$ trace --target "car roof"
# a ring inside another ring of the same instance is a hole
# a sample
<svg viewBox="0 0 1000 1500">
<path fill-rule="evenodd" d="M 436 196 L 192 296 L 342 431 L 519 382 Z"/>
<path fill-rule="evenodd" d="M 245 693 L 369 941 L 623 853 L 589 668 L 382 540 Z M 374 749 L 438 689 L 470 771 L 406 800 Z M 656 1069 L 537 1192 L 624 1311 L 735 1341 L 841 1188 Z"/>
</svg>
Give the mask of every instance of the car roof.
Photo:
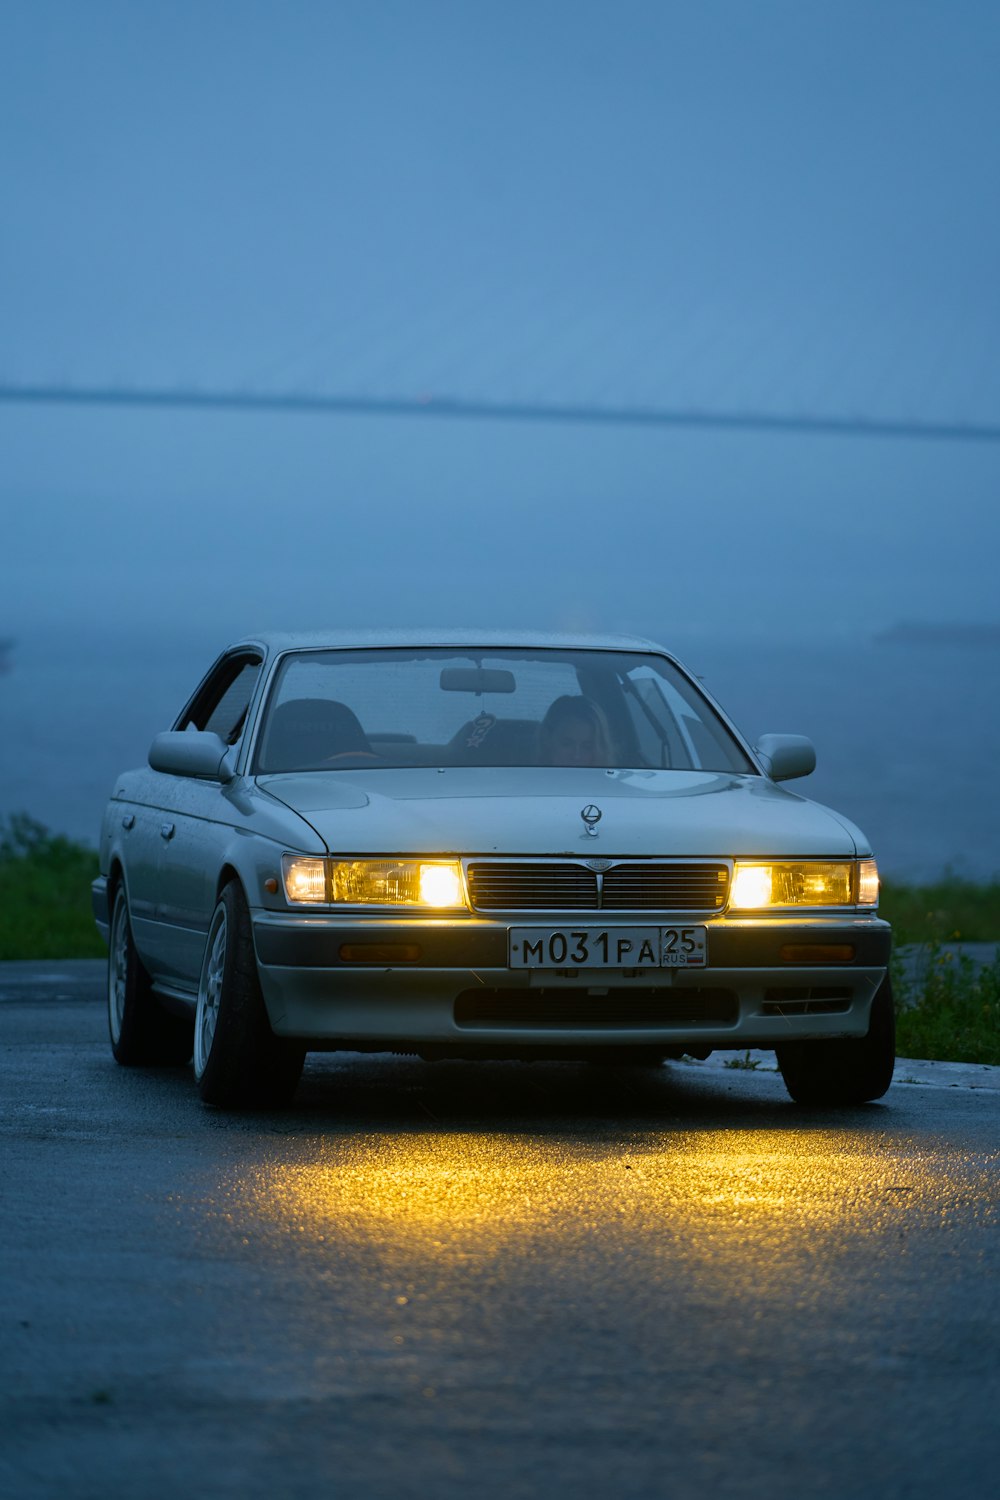
<svg viewBox="0 0 1000 1500">
<path fill-rule="evenodd" d="M 230 650 L 248 646 L 263 646 L 270 655 L 297 650 L 338 649 L 357 649 L 385 647 L 424 648 L 439 647 L 484 648 L 518 648 L 639 651 L 670 655 L 664 648 L 645 638 L 617 634 L 551 633 L 521 629 L 441 628 L 425 627 L 406 629 L 363 630 L 330 629 L 295 632 L 264 631 L 251 634 L 232 644 Z"/>
</svg>

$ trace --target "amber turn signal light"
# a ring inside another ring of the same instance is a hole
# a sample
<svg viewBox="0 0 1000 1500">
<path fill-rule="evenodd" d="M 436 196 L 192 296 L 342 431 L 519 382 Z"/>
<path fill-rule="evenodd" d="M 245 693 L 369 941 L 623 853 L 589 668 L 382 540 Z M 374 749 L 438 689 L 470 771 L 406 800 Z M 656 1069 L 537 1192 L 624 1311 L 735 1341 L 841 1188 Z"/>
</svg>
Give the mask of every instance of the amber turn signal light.
<svg viewBox="0 0 1000 1500">
<path fill-rule="evenodd" d="M 851 944 L 819 944 L 798 943 L 781 945 L 780 954 L 782 961 L 790 963 L 845 963 L 853 961 L 855 957 L 855 947 Z"/>
<path fill-rule="evenodd" d="M 391 964 L 397 962 L 415 962 L 421 958 L 421 947 L 416 944 L 390 943 L 353 943 L 340 945 L 339 956 L 342 962 L 378 963 Z"/>
</svg>

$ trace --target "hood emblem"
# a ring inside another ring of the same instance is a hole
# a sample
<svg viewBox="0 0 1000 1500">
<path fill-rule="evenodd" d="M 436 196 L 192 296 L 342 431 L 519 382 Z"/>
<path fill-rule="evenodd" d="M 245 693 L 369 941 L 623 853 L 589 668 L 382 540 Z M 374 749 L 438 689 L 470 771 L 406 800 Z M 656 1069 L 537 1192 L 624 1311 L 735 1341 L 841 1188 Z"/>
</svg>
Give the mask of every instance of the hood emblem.
<svg viewBox="0 0 1000 1500">
<path fill-rule="evenodd" d="M 600 808 L 593 804 L 589 804 L 581 810 L 581 817 L 584 822 L 587 834 L 594 837 L 597 837 L 597 823 L 602 819 L 602 812 Z"/>
</svg>

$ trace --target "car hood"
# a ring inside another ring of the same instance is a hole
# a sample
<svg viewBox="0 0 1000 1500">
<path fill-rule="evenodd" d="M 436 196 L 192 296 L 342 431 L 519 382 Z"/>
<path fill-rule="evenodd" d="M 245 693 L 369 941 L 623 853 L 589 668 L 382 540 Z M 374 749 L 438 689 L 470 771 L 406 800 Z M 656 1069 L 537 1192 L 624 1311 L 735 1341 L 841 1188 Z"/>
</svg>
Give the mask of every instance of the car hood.
<svg viewBox="0 0 1000 1500">
<path fill-rule="evenodd" d="M 499 768 L 395 769 L 277 774 L 258 777 L 258 786 L 303 817 L 316 830 L 331 852 L 358 854 L 481 854 L 568 855 L 578 857 L 657 856 L 723 857 L 788 856 L 852 856 L 871 852 L 866 839 L 847 819 L 762 777 L 691 771 L 611 771 L 591 769 Z M 588 833 L 582 809 L 598 808 L 595 836 Z"/>
</svg>

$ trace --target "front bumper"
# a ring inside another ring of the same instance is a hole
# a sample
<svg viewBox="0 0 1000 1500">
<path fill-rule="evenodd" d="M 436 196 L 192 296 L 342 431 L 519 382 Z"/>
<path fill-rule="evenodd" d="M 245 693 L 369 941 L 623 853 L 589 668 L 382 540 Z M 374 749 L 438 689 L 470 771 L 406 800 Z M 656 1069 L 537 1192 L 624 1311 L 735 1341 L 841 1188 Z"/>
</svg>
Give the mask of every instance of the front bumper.
<svg viewBox="0 0 1000 1500">
<path fill-rule="evenodd" d="M 891 934 L 888 924 L 871 915 L 715 918 L 700 923 L 708 932 L 708 966 L 688 969 L 512 969 L 507 965 L 509 926 L 567 926 L 564 913 L 533 914 L 526 919 L 399 919 L 295 915 L 255 910 L 253 920 L 258 969 L 272 1027 L 278 1035 L 302 1038 L 317 1046 L 500 1049 L 525 1053 L 594 1047 L 770 1048 L 795 1039 L 865 1035 L 871 1002 L 887 971 Z M 850 959 L 815 962 L 807 954 L 815 946 L 850 949 Z M 649 912 L 631 919 L 616 914 L 615 926 L 650 925 Z"/>
</svg>

